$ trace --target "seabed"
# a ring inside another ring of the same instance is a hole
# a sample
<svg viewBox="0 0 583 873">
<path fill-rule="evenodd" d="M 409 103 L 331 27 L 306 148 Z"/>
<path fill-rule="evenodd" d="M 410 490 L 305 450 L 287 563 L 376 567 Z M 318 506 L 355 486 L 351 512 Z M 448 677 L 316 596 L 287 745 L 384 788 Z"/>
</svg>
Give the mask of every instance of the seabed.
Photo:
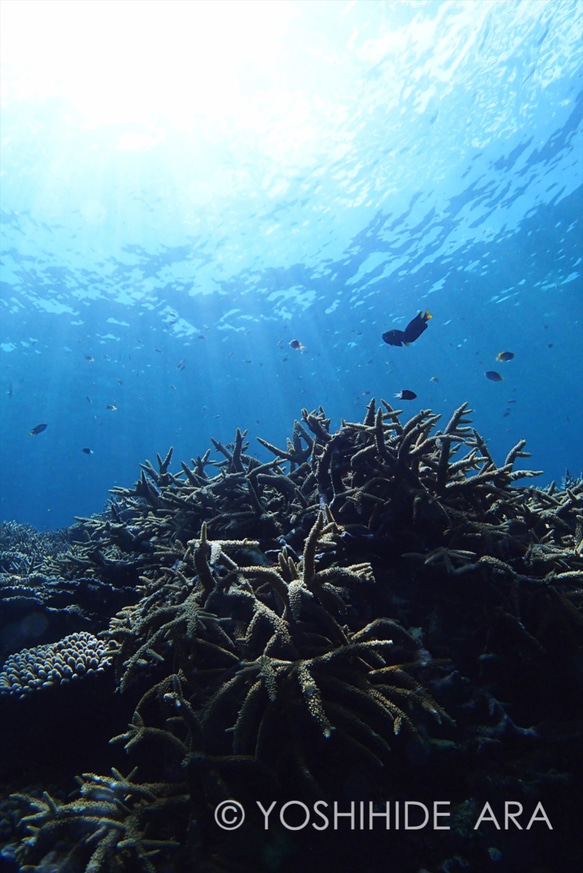
<svg viewBox="0 0 583 873">
<path fill-rule="evenodd" d="M 387 403 L 371 401 L 362 423 L 343 422 L 334 434 L 323 410 L 303 411 L 284 449 L 259 440 L 272 459 L 264 463 L 250 454 L 245 432 L 237 431 L 233 444 L 220 444 L 170 473 L 172 451 L 144 465 L 133 488 L 115 487 L 107 510 L 58 533 L 41 533 L 9 521 L 0 526 L 0 870 L 108 873 L 273 873 L 356 870 L 373 873 L 453 873 L 464 870 L 527 873 L 574 870 L 583 855 L 582 830 L 577 818 L 583 781 L 583 482 L 577 478 L 541 489 L 522 482 L 538 474 L 514 466 L 528 455 L 521 440 L 497 467 L 463 403 L 440 430 L 440 416 L 424 409 L 408 421 Z"/>
</svg>

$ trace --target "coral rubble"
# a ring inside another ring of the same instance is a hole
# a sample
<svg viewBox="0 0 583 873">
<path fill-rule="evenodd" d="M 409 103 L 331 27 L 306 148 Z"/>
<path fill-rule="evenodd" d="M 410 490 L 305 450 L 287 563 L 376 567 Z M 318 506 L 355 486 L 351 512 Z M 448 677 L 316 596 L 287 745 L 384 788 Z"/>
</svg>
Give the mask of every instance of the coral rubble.
<svg viewBox="0 0 583 873">
<path fill-rule="evenodd" d="M 515 849 L 506 834 L 493 834 L 488 845 L 464 823 L 476 796 L 525 800 L 538 791 L 555 810 L 583 768 L 571 744 L 583 731 L 575 715 L 582 696 L 583 486 L 579 480 L 545 489 L 515 484 L 538 474 L 514 466 L 528 455 L 521 440 L 498 467 L 462 404 L 440 430 L 438 415 L 424 409 L 407 422 L 388 404 L 371 402 L 361 423 L 343 422 L 334 433 L 323 410 L 304 411 L 284 449 L 259 440 L 272 459 L 262 462 L 250 454 L 245 432 L 238 430 L 232 445 L 213 441 L 218 461 L 209 452 L 170 473 L 172 451 L 145 464 L 133 488 L 115 487 L 106 513 L 76 522 L 64 548 L 50 558 L 50 570 L 61 585 L 83 579 L 82 589 L 110 592 L 90 629 L 6 656 L 0 675 L 0 698 L 26 696 L 39 686 L 49 696 L 68 673 L 79 676 L 113 666 L 109 702 L 113 713 L 123 700 L 133 711 L 128 726 L 111 739 L 111 748 L 129 759 L 130 776 L 83 773 L 76 798 L 53 796 L 44 785 L 11 784 L 12 797 L 5 800 L 5 849 L 17 869 L 42 870 L 49 860 L 93 873 L 100 871 L 281 870 L 296 869 L 306 838 L 286 843 L 268 863 L 260 815 L 252 816 L 238 837 L 246 862 L 234 861 L 232 837 L 218 829 L 211 814 L 218 803 L 234 797 L 250 806 L 263 799 L 300 801 L 434 799 L 445 792 L 454 807 L 456 827 L 445 842 L 402 835 L 392 870 L 446 869 L 448 852 L 484 869 L 488 851 L 511 860 Z M 550 850 L 543 837 L 532 842 L 534 859 Z M 564 763 L 555 781 L 544 776 L 555 759 Z M 14 586 L 5 560 L 4 583 L 12 598 Z"/>
</svg>

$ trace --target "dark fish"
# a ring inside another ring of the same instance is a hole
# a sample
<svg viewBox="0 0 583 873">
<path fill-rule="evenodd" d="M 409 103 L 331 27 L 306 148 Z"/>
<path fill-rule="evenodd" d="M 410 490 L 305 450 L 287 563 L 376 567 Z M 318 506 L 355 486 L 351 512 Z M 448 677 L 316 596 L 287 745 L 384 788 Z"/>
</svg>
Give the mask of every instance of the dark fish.
<svg viewBox="0 0 583 873">
<path fill-rule="evenodd" d="M 501 362 L 507 362 L 513 359 L 515 355 L 511 352 L 507 351 L 504 351 L 499 353 L 496 357 L 496 361 Z"/>
<path fill-rule="evenodd" d="M 93 450 L 90 448 L 84 447 L 86 448 L 82 448 L 82 452 L 88 455 L 89 455 L 93 454 Z"/>
<path fill-rule="evenodd" d="M 417 394 L 412 391 L 407 389 L 403 389 L 403 390 L 395 395 L 396 398 L 403 400 L 412 400 L 417 398 Z"/>
<path fill-rule="evenodd" d="M 382 334 L 383 341 L 390 345 L 395 346 L 402 346 L 405 341 L 405 335 L 403 330 L 393 329 Z"/>
<path fill-rule="evenodd" d="M 298 350 L 302 350 L 303 346 L 301 342 L 297 339 L 293 339 L 289 342 L 289 346 L 291 349 Z"/>
<path fill-rule="evenodd" d="M 86 360 L 90 362 L 94 362 L 95 360 L 95 358 L 94 357 L 90 355 L 86 355 L 85 358 Z"/>
<path fill-rule="evenodd" d="M 396 329 L 390 330 L 382 334 L 382 339 L 388 344 L 396 346 L 408 345 L 416 340 L 427 328 L 427 321 L 433 317 L 426 309 L 425 312 L 420 312 L 409 322 L 404 331 Z"/>
<path fill-rule="evenodd" d="M 180 360 L 177 365 L 177 369 L 181 370 L 181 371 L 185 369 L 186 367 L 186 361 L 184 360 Z"/>
<path fill-rule="evenodd" d="M 492 381 L 499 382 L 503 380 L 503 378 L 498 372 L 494 371 L 486 371 L 485 374 L 486 378 L 487 378 Z"/>
<path fill-rule="evenodd" d="M 405 329 L 405 343 L 408 344 L 416 340 L 427 328 L 427 323 L 432 317 L 432 316 L 427 309 L 424 313 L 420 313 L 413 319 L 409 323 Z"/>
<path fill-rule="evenodd" d="M 113 404 L 107 404 L 106 407 L 107 410 L 112 411 L 117 411 L 117 406 Z"/>
<path fill-rule="evenodd" d="M 43 423 L 41 423 L 32 428 L 30 432 L 29 431 L 29 435 L 37 435 L 44 431 L 48 426 L 47 424 Z"/>
</svg>

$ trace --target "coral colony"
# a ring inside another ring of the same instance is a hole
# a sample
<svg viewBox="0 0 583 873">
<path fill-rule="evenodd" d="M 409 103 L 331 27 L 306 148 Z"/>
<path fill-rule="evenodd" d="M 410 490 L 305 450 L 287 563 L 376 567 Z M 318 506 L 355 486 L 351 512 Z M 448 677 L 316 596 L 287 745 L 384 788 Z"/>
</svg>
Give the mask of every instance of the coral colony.
<svg viewBox="0 0 583 873">
<path fill-rule="evenodd" d="M 256 460 L 240 430 L 230 446 L 213 440 L 215 448 L 170 473 L 171 453 L 144 464 L 134 488 L 115 487 L 105 514 L 78 521 L 68 532 L 43 535 L 11 523 L 3 525 L 0 558 L 2 600 L 0 694 L 3 751 L 0 844 L 8 869 L 31 871 L 258 871 L 373 869 L 387 871 L 520 869 L 547 857 L 576 857 L 572 786 L 581 775 L 581 723 L 574 714 L 581 697 L 583 486 L 579 479 L 543 489 L 514 483 L 538 475 L 514 466 L 527 455 L 522 440 L 497 467 L 463 404 L 440 430 L 439 416 L 425 409 L 406 422 L 388 403 L 371 401 L 361 424 L 344 422 L 334 434 L 323 410 L 304 411 L 284 449 L 259 440 L 271 459 Z"/>
</svg>

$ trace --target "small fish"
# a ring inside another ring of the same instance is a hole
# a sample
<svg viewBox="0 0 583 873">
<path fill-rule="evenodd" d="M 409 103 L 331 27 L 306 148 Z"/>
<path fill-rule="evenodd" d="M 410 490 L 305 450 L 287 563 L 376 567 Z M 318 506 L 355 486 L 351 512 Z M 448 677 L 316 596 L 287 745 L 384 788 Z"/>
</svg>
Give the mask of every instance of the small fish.
<svg viewBox="0 0 583 873">
<path fill-rule="evenodd" d="M 117 411 L 117 406 L 116 406 L 112 404 L 107 404 L 106 407 L 107 410 L 113 411 Z"/>
<path fill-rule="evenodd" d="M 430 381 L 434 383 L 440 382 L 439 381 L 438 377 L 434 376 L 432 376 L 429 381 Z"/>
<path fill-rule="evenodd" d="M 498 372 L 494 371 L 486 371 L 485 374 L 486 378 L 487 378 L 492 381 L 498 382 L 503 381 L 503 378 Z"/>
<path fill-rule="evenodd" d="M 10 398 L 14 397 L 13 396 L 13 386 L 12 381 L 10 381 L 7 393 Z"/>
<path fill-rule="evenodd" d="M 89 455 L 93 454 L 93 450 L 90 448 L 86 447 L 81 449 L 81 451 L 86 454 Z"/>
<path fill-rule="evenodd" d="M 46 423 L 41 423 L 32 428 L 29 432 L 29 435 L 37 435 L 44 431 L 48 426 Z"/>
<path fill-rule="evenodd" d="M 292 339 L 289 343 L 289 347 L 294 350 L 297 350 L 302 351 L 304 348 L 301 342 L 297 339 Z"/>
<path fill-rule="evenodd" d="M 515 357 L 514 353 L 508 351 L 504 351 L 499 353 L 496 357 L 496 361 L 501 362 L 507 362 L 511 360 Z"/>
<path fill-rule="evenodd" d="M 403 389 L 403 390 L 395 395 L 396 398 L 403 400 L 412 400 L 417 398 L 417 394 L 412 391 L 407 389 Z"/>
<path fill-rule="evenodd" d="M 85 355 L 85 359 L 90 362 L 94 362 L 95 360 L 95 358 L 93 356 L 89 355 Z"/>
<path fill-rule="evenodd" d="M 186 364 L 185 360 L 180 360 L 177 365 L 177 369 L 181 371 L 185 369 L 186 368 Z"/>
<path fill-rule="evenodd" d="M 427 328 L 427 323 L 432 316 L 427 309 L 425 312 L 420 312 L 409 322 L 404 331 L 396 329 L 390 330 L 382 334 L 382 339 L 388 344 L 396 346 L 408 345 L 416 340 Z"/>
</svg>

